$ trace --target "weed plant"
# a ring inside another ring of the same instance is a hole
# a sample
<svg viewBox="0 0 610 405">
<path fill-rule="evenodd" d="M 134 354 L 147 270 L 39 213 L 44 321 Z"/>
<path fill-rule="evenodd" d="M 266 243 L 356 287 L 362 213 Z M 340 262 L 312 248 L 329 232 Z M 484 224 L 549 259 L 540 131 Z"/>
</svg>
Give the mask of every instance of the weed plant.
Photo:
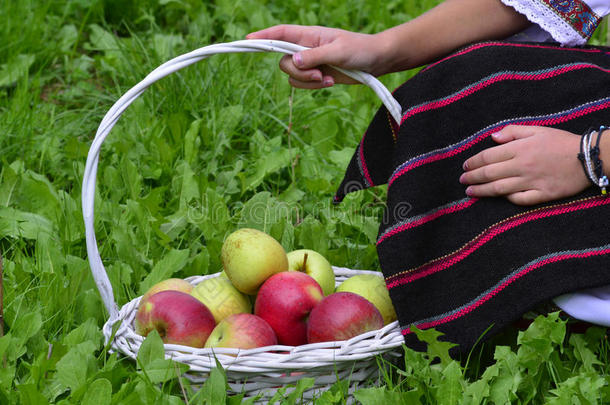
<svg viewBox="0 0 610 405">
<path fill-rule="evenodd" d="M 238 403 L 244 398 L 227 395 L 223 370 L 217 369 L 197 394 L 180 375 L 185 367 L 164 359 L 160 339 L 155 335 L 145 341 L 136 363 L 107 350 L 100 330 L 107 317 L 88 267 L 80 200 L 84 163 L 93 135 L 106 111 L 121 95 L 159 65 L 174 56 L 208 44 L 242 39 L 246 33 L 277 23 L 319 24 L 372 33 L 405 21 L 437 4 L 433 0 L 372 2 L 367 0 L 314 2 L 262 0 L 130 0 L 7 0 L 0 2 L 0 250 L 3 256 L 4 330 L 0 342 L 0 404 L 203 404 Z M 339 266 L 378 270 L 375 241 L 386 195 L 383 187 L 351 194 L 342 205 L 332 206 L 331 199 L 353 150 L 380 101 L 364 86 L 342 86 L 314 92 L 292 90 L 277 67 L 278 55 L 218 55 L 157 82 L 125 112 L 103 146 L 97 179 L 96 222 L 97 242 L 120 306 L 163 278 L 208 274 L 220 271 L 219 252 L 224 237 L 239 227 L 254 227 L 272 234 L 288 250 L 305 247 L 317 250 Z M 353 394 L 362 404 L 411 403 L 444 404 L 513 403 L 589 404 L 610 402 L 606 330 L 594 327 L 585 334 L 566 333 L 566 322 L 553 314 L 538 318 L 527 331 L 506 334 L 474 350 L 468 359 L 450 360 L 447 343 L 439 342 L 433 330 L 420 332 L 420 338 L 429 342 L 428 353 L 406 351 L 397 364 L 380 361 L 381 378 Z M 319 405 L 345 402 L 345 383 L 338 383 L 316 401 Z M 295 404 L 312 381 L 303 379 L 292 393 L 279 392 L 276 401 Z M 416 72 L 406 72 L 381 78 L 390 90 Z M 606 27 L 596 34 L 593 43 L 605 43 Z"/>
</svg>

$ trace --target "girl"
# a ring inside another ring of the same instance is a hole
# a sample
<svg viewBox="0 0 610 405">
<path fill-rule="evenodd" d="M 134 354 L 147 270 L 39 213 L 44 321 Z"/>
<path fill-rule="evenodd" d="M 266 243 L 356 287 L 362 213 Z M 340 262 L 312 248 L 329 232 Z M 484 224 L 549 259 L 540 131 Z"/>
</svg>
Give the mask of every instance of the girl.
<svg viewBox="0 0 610 405">
<path fill-rule="evenodd" d="M 394 122 L 384 106 L 378 111 L 358 146 L 334 200 L 339 203 L 348 191 L 388 183 L 387 212 L 379 231 L 377 245 L 381 266 L 408 346 L 422 348 L 410 327 L 437 328 L 462 351 L 468 351 L 483 334 L 486 339 L 535 306 L 552 299 L 566 312 L 580 319 L 610 326 L 610 286 L 610 254 L 609 199 L 605 195 L 606 176 L 610 176 L 610 133 L 602 125 L 610 125 L 610 48 L 583 46 L 610 9 L 609 0 L 448 0 L 418 18 L 371 36 L 332 28 L 280 25 L 249 34 L 247 38 L 284 40 L 312 48 L 281 59 L 280 65 L 294 87 L 316 89 L 353 81 L 327 66 L 361 70 L 377 76 L 429 64 L 393 93 L 403 108 L 401 122 Z M 399 209 L 406 201 L 412 207 L 406 216 Z"/>
</svg>

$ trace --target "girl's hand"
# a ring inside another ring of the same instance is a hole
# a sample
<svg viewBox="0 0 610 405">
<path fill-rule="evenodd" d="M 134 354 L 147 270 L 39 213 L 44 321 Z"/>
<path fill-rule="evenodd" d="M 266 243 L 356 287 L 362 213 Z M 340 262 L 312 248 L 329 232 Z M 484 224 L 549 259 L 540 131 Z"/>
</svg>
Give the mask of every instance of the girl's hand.
<svg viewBox="0 0 610 405">
<path fill-rule="evenodd" d="M 285 55 L 280 62 L 280 69 L 290 76 L 289 81 L 292 86 L 299 88 L 315 89 L 329 87 L 336 83 L 353 84 L 358 82 L 324 65 L 331 65 L 347 69 L 354 69 L 363 71 L 376 75 L 381 73 L 378 68 L 384 65 L 384 41 L 379 40 L 379 34 L 375 35 L 362 34 L 338 29 L 314 26 L 279 25 L 248 34 L 246 39 L 267 39 L 280 40 L 295 43 L 312 49 L 299 52 L 291 56 Z"/>
<path fill-rule="evenodd" d="M 491 137 L 500 145 L 483 151 L 465 161 L 463 167 L 465 171 L 460 178 L 460 182 L 467 185 L 466 194 L 472 197 L 489 197 L 504 196 L 513 203 L 520 205 L 531 205 L 574 195 L 586 189 L 590 184 L 577 157 L 580 147 L 580 136 L 562 130 L 545 127 L 509 125 Z"/>
</svg>

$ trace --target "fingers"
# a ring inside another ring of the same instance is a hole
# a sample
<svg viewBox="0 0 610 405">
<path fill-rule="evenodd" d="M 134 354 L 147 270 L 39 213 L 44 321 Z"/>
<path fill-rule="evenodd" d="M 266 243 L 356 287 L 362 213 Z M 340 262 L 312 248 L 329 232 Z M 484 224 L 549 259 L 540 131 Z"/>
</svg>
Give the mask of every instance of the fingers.
<svg viewBox="0 0 610 405">
<path fill-rule="evenodd" d="M 508 195 L 506 198 L 511 202 L 518 205 L 532 205 L 537 204 L 548 201 L 548 198 L 545 198 L 544 194 L 537 190 L 527 190 L 525 191 L 518 192 Z"/>
<path fill-rule="evenodd" d="M 507 178 L 504 178 L 494 181 L 482 184 L 472 185 L 468 186 L 465 193 L 469 196 L 478 198 L 483 197 L 494 197 L 505 196 L 523 191 L 526 191 L 526 187 L 524 186 L 522 178 L 518 177 L 511 177 Z"/>
<path fill-rule="evenodd" d="M 300 69 L 306 69 L 327 64 L 342 65 L 343 61 L 340 56 L 342 55 L 339 42 L 335 41 L 328 44 L 314 47 L 310 49 L 295 53 L 292 58 L 294 65 Z"/>
<path fill-rule="evenodd" d="M 482 151 L 466 160 L 463 165 L 463 169 L 469 171 L 491 164 L 500 162 L 512 159 L 514 156 L 513 150 L 507 145 L 501 145 L 499 146 L 493 147 Z"/>
<path fill-rule="evenodd" d="M 535 135 L 539 128 L 535 126 L 519 125 L 508 125 L 496 133 L 492 134 L 492 139 L 499 143 L 506 143 L 514 140 L 526 138 Z"/>
<path fill-rule="evenodd" d="M 513 177 L 519 175 L 519 169 L 510 159 L 502 162 L 486 165 L 466 172 L 462 174 L 459 180 L 461 184 L 481 184 L 505 178 Z"/>
<path fill-rule="evenodd" d="M 318 31 L 318 27 L 312 27 L 296 25 L 283 24 L 274 26 L 258 31 L 246 35 L 246 39 L 265 39 L 280 40 L 297 44 L 308 47 L 314 47 L 319 45 L 320 34 L 316 35 Z"/>
<path fill-rule="evenodd" d="M 289 81 L 292 86 L 299 88 L 304 88 L 308 89 L 321 88 L 332 86 L 335 82 L 334 78 L 330 75 L 325 73 L 323 69 L 318 68 L 306 69 L 300 69 L 295 66 L 292 57 L 285 55 L 280 61 L 280 69 L 290 76 Z"/>
<path fill-rule="evenodd" d="M 290 85 L 296 88 L 305 89 L 319 89 L 334 86 L 334 79 L 329 76 L 324 76 L 324 79 L 321 81 L 300 81 L 293 78 L 289 76 L 289 80 Z"/>
</svg>

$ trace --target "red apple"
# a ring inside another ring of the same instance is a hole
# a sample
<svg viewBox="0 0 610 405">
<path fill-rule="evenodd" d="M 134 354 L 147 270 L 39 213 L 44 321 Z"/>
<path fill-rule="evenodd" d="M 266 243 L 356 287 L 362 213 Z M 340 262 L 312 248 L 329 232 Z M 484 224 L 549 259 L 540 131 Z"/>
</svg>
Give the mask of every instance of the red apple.
<svg viewBox="0 0 610 405">
<path fill-rule="evenodd" d="M 321 287 L 314 279 L 305 273 L 297 272 L 282 272 L 272 276 L 265 281 L 257 294 L 254 313 L 267 321 L 276 334 L 280 344 L 296 346 L 307 343 L 307 319 L 311 310 L 323 299 L 323 293 Z"/>
<path fill-rule="evenodd" d="M 256 315 L 245 313 L 240 313 L 231 315 L 222 320 L 214 329 L 208 339 L 205 345 L 206 348 L 221 347 L 230 348 L 249 349 L 277 344 L 277 339 L 273 330 L 266 321 Z"/>
<path fill-rule="evenodd" d="M 193 296 L 183 292 L 172 290 L 166 290 L 152 295 L 144 304 L 139 306 L 136 316 L 136 333 L 146 337 L 151 330 L 157 330 L 164 343 L 185 345 L 198 348 L 202 348 L 215 326 L 214 316 L 206 306 Z"/>
<path fill-rule="evenodd" d="M 139 303 L 140 306 L 144 305 L 152 295 L 162 291 L 171 290 L 179 291 L 190 294 L 193 289 L 193 285 L 185 280 L 177 278 L 171 278 L 159 282 L 152 286 L 142 297 Z"/>
<path fill-rule="evenodd" d="M 380 329 L 383 325 L 383 318 L 378 309 L 369 301 L 361 296 L 354 293 L 346 292 L 339 292 L 330 295 L 323 299 L 311 312 L 308 323 L 307 332 L 307 339 L 309 343 L 347 340 L 360 334 L 370 331 Z"/>
</svg>

